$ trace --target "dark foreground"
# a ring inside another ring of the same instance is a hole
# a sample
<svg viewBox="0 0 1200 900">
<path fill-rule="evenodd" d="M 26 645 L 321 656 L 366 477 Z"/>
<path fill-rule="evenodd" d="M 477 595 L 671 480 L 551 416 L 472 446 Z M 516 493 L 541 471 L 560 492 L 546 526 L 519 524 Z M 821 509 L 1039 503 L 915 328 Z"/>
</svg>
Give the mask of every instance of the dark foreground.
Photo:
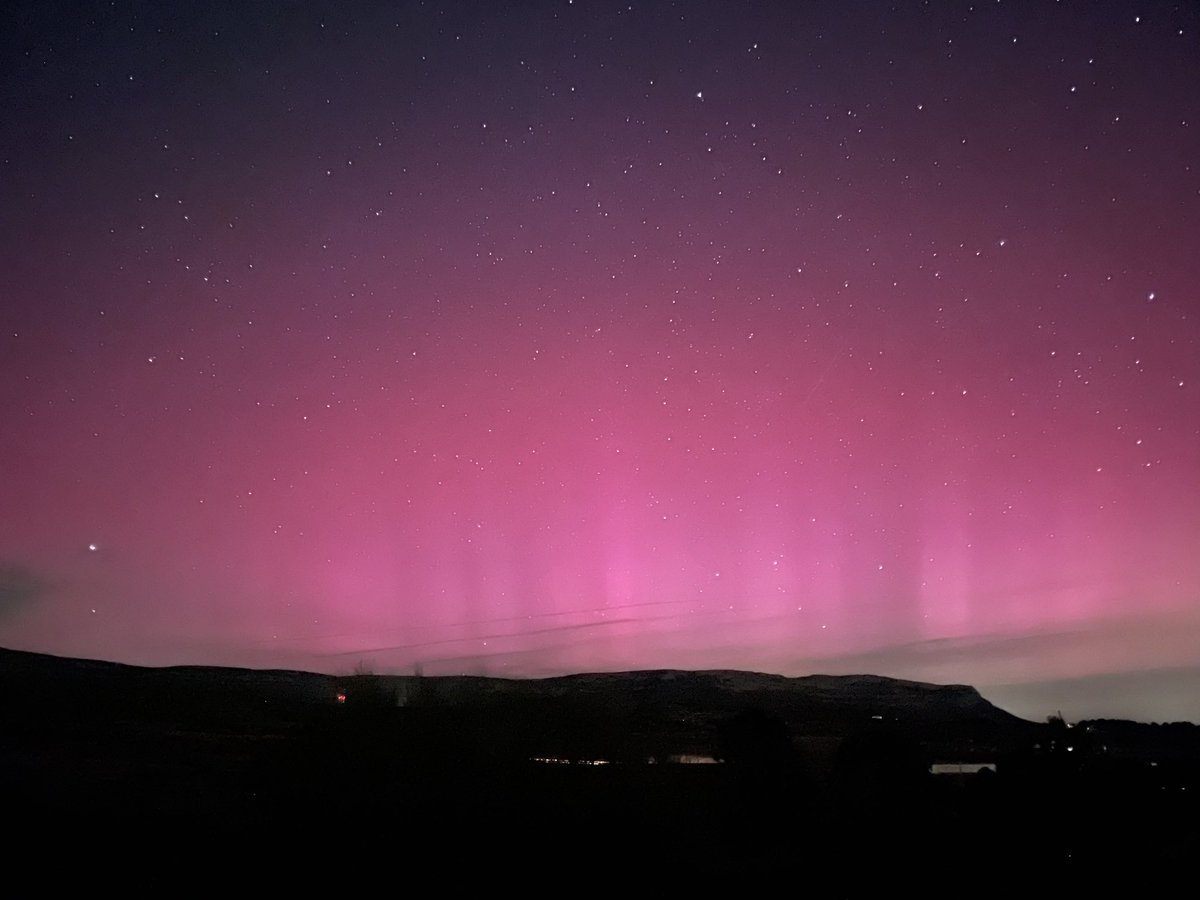
<svg viewBox="0 0 1200 900">
<path fill-rule="evenodd" d="M 977 896 L 1003 883 L 1028 886 L 1134 877 L 1145 885 L 1192 870 L 1200 855 L 1200 779 L 1194 726 L 1147 733 L 1149 727 L 1099 722 L 1077 729 L 961 714 L 891 711 L 841 720 L 809 703 L 807 730 L 761 694 L 700 697 L 716 709 L 708 719 L 664 696 L 700 690 L 686 676 L 655 672 L 638 682 L 639 707 L 621 687 L 558 692 L 555 699 L 437 692 L 429 679 L 424 696 L 409 692 L 402 707 L 384 678 L 321 679 L 300 691 L 252 688 L 229 677 L 216 688 L 196 672 L 182 681 L 125 672 L 113 683 L 103 671 L 81 681 L 16 670 L 9 655 L 0 755 L 0 783 L 12 860 L 53 849 L 57 859 L 96 856 L 154 866 L 176 859 L 211 869 L 248 861 L 287 870 L 409 868 L 460 884 L 561 877 L 720 876 L 821 888 L 819 896 L 859 896 L 885 885 L 918 887 L 925 896 L 962 895 L 965 876 Z M 955 756 L 996 767 L 976 774 L 933 775 L 929 765 Z M 671 760 L 711 758 L 721 763 L 691 764 Z M 613 704 L 596 698 L 616 690 Z"/>
</svg>

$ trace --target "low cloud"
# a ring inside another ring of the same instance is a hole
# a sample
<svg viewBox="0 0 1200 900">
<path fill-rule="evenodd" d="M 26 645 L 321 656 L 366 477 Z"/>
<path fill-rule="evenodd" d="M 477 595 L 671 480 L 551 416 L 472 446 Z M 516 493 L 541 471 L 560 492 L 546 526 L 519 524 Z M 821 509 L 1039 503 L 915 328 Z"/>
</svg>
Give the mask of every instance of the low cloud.
<svg viewBox="0 0 1200 900">
<path fill-rule="evenodd" d="M 0 562 L 0 619 L 8 617 L 31 605 L 49 592 L 49 582 L 31 568 L 19 564 Z"/>
</svg>

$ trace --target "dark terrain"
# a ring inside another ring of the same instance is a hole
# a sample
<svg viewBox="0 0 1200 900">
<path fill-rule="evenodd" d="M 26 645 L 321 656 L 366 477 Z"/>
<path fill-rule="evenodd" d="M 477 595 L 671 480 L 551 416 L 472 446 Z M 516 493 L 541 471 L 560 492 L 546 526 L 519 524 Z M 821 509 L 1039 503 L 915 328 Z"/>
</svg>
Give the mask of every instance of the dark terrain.
<svg viewBox="0 0 1200 900">
<path fill-rule="evenodd" d="M 871 676 L 785 678 L 751 673 L 661 671 L 580 675 L 541 680 L 320 674 L 203 667 L 145 668 L 0 650 L 0 799 L 19 841 L 143 852 L 175 848 L 208 855 L 401 855 L 441 866 L 488 859 L 504 867 L 535 857 L 545 866 L 646 864 L 795 876 L 802 869 L 850 894 L 888 874 L 924 885 L 925 894 L 951 892 L 951 873 L 989 859 L 1014 880 L 1050 871 L 1071 880 L 1114 870 L 1143 876 L 1182 867 L 1200 852 L 1200 729 L 1190 724 L 1026 722 L 994 707 L 970 687 L 930 685 Z M 973 774 L 931 775 L 932 763 L 985 763 L 995 768 Z"/>
</svg>

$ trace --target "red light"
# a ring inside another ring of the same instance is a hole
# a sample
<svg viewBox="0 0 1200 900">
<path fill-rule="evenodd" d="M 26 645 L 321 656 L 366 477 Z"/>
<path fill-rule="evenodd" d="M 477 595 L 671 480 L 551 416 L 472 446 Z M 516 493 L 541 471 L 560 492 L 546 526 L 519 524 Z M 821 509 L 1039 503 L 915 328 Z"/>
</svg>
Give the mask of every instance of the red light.
<svg viewBox="0 0 1200 900">
<path fill-rule="evenodd" d="M 346 699 L 346 695 L 343 693 L 338 693 L 336 697 L 338 703 L 343 704 Z"/>
</svg>

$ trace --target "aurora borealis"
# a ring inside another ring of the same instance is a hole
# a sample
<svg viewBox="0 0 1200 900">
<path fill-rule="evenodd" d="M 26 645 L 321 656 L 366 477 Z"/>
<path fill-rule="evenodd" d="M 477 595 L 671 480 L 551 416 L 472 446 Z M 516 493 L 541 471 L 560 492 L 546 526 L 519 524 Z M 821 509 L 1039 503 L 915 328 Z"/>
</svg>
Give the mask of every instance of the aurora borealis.
<svg viewBox="0 0 1200 900">
<path fill-rule="evenodd" d="M 1200 716 L 1200 49 L 1200 9 L 1173 3 L 561 3 L 16 4 L 4 13 L 0 109 L 0 646 L 148 664 L 205 663 L 314 669 L 525 675 L 630 668 L 737 668 L 791 674 L 858 671 L 993 688 L 1022 715 L 1074 710 L 1054 682 L 1107 684 L 1079 710 L 1166 719 Z"/>
</svg>

